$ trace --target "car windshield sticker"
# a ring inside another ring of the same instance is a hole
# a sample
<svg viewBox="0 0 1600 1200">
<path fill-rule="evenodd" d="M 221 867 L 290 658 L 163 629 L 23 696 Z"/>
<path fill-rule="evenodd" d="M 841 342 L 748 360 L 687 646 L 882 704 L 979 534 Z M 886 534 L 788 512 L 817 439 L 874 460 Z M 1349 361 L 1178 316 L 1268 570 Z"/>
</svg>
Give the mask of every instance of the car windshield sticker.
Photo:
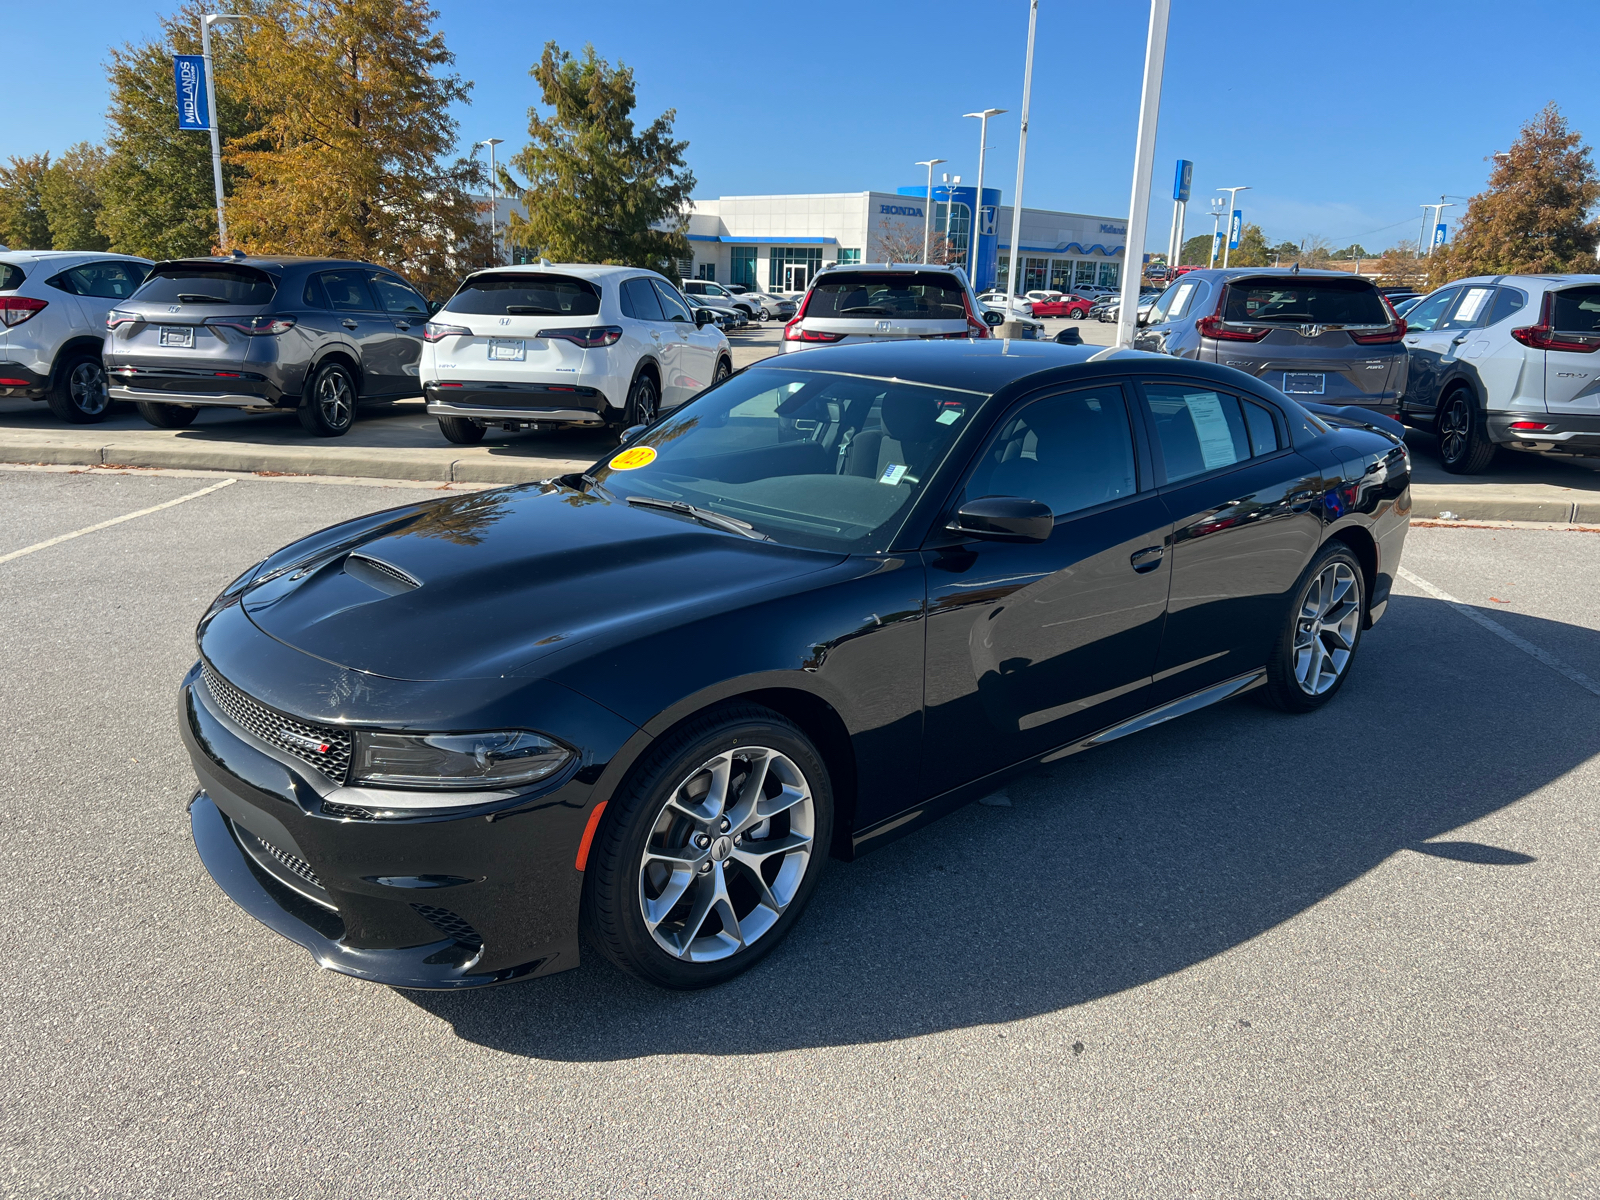
<svg viewBox="0 0 1600 1200">
<path fill-rule="evenodd" d="M 955 408 L 946 408 L 936 419 L 938 424 L 947 425 L 951 425 L 960 420 L 963 415 L 963 410 Z"/>
<path fill-rule="evenodd" d="M 1169 306 L 1166 311 L 1166 315 L 1170 318 L 1177 318 L 1183 315 L 1186 303 L 1195 286 L 1193 282 L 1185 282 L 1179 285 Z"/>
<path fill-rule="evenodd" d="M 1491 288 L 1469 288 L 1452 319 L 1452 324 L 1463 322 L 1471 322 L 1476 320 L 1486 300 L 1490 294 Z"/>
<path fill-rule="evenodd" d="M 648 446 L 636 446 L 618 453 L 607 463 L 611 470 L 631 470 L 643 467 L 654 461 L 657 456 L 655 449 Z"/>
<path fill-rule="evenodd" d="M 1222 406 L 1220 397 L 1214 393 L 1193 393 L 1185 397 L 1198 439 L 1205 468 L 1211 470 L 1230 465 L 1236 461 L 1232 436 Z"/>
<path fill-rule="evenodd" d="M 906 465 L 896 464 L 890 464 L 879 479 L 880 484 L 897 485 L 905 474 L 908 469 Z"/>
</svg>

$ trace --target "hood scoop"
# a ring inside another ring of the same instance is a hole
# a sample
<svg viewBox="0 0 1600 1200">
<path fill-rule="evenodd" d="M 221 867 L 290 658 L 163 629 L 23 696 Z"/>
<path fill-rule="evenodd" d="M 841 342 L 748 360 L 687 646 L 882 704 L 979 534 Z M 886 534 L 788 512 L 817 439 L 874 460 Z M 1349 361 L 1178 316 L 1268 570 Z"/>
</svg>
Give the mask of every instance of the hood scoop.
<svg viewBox="0 0 1600 1200">
<path fill-rule="evenodd" d="M 353 552 L 346 557 L 344 564 L 344 573 L 389 596 L 411 591 L 422 586 L 421 581 L 393 564 L 365 553 Z"/>
</svg>

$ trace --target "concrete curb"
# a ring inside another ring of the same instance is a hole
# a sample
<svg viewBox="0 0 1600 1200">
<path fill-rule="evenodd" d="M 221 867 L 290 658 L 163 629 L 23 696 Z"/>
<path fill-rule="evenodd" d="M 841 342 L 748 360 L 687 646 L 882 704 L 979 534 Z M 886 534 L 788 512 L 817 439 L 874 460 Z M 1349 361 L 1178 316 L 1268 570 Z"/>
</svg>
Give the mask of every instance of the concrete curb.
<svg viewBox="0 0 1600 1200">
<path fill-rule="evenodd" d="M 1412 484 L 1412 520 L 1450 519 L 1530 522 L 1564 524 L 1600 524 L 1600 498 L 1584 492 L 1538 484 L 1463 486 Z"/>
</svg>

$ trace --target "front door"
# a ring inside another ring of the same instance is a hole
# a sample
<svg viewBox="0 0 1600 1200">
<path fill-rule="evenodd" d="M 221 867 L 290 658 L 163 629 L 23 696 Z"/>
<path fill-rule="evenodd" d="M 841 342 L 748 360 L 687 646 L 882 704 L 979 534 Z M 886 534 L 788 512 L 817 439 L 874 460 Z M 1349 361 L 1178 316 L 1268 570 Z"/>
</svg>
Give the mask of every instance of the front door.
<svg viewBox="0 0 1600 1200">
<path fill-rule="evenodd" d="M 1600 323 L 1600 286 L 1586 285 L 1552 293 L 1549 319 L 1556 347 L 1545 350 L 1545 393 L 1548 410 L 1554 414 L 1600 414 Z"/>
<path fill-rule="evenodd" d="M 1454 341 L 1457 335 L 1440 329 L 1448 312 L 1460 297 L 1461 288 L 1446 288 L 1424 299 L 1411 309 L 1406 316 L 1407 332 L 1404 340 L 1408 353 L 1408 373 L 1402 403 L 1402 411 L 1425 420 L 1431 419 L 1439 398 L 1439 386 L 1443 359 L 1455 350 Z"/>
<path fill-rule="evenodd" d="M 1175 698 L 1264 666 L 1292 587 L 1317 549 L 1321 533 L 1319 472 L 1291 449 L 1282 415 L 1264 404 L 1201 384 L 1151 381 L 1143 385 L 1144 407 L 1154 433 L 1153 446 L 1165 483 L 1160 492 L 1173 523 L 1170 554 L 1172 577 L 1164 635 L 1154 674 L 1160 699 Z"/>
<path fill-rule="evenodd" d="M 420 387 L 418 375 L 424 325 L 428 317 L 427 303 L 420 295 L 399 279 L 382 272 L 373 272 L 370 282 L 391 326 L 391 332 L 375 346 L 372 361 L 387 395 L 409 395 L 417 393 Z"/>
<path fill-rule="evenodd" d="M 785 290 L 789 292 L 804 292 L 808 285 L 808 267 L 799 265 L 785 265 Z"/>
<path fill-rule="evenodd" d="M 1003 418 L 951 507 L 988 495 L 1011 495 L 1045 502 L 1057 516 L 1048 542 L 1024 544 L 956 540 L 944 535 L 923 553 L 928 572 L 925 793 L 935 795 L 1103 728 L 1144 709 L 1160 639 L 1168 588 L 1168 565 L 1163 551 L 1170 525 L 1164 507 L 1152 490 L 1139 491 L 1129 397 L 1115 382 L 1027 402 Z"/>
<path fill-rule="evenodd" d="M 664 343 L 670 340 L 677 342 L 672 401 L 663 396 L 663 407 L 684 403 L 709 385 L 714 371 L 714 355 L 697 327 L 691 310 L 675 289 L 659 281 L 654 281 L 668 325 L 661 336 Z"/>
</svg>

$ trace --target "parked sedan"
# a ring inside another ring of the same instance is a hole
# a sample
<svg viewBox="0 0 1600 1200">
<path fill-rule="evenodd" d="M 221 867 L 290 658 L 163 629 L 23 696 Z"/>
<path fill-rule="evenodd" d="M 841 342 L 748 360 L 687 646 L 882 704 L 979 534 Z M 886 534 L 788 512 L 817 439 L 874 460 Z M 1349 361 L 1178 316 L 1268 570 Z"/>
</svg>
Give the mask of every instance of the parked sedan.
<svg viewBox="0 0 1600 1200">
<path fill-rule="evenodd" d="M 1174 357 L 991 340 L 869 342 L 771 358 L 723 382 L 581 475 L 404 506 L 331 527 L 272 554 L 223 590 L 198 625 L 199 659 L 180 684 L 179 726 L 200 783 L 189 809 L 196 849 L 215 882 L 247 911 L 334 970 L 404 988 L 463 988 L 546 975 L 578 966 L 581 940 L 641 978 L 674 989 L 716 985 L 762 960 L 797 923 L 829 856 L 852 860 L 1038 767 L 1248 691 L 1286 712 L 1311 713 L 1330 702 L 1353 670 L 1363 631 L 1384 614 L 1408 526 L 1410 464 L 1401 438 L 1307 409 L 1241 372 Z"/>
<path fill-rule="evenodd" d="M 1081 320 L 1088 316 L 1094 303 L 1089 297 L 1073 294 L 1063 294 L 1049 300 L 1034 300 L 1033 305 L 1034 315 L 1041 317 L 1065 317 Z"/>
</svg>

